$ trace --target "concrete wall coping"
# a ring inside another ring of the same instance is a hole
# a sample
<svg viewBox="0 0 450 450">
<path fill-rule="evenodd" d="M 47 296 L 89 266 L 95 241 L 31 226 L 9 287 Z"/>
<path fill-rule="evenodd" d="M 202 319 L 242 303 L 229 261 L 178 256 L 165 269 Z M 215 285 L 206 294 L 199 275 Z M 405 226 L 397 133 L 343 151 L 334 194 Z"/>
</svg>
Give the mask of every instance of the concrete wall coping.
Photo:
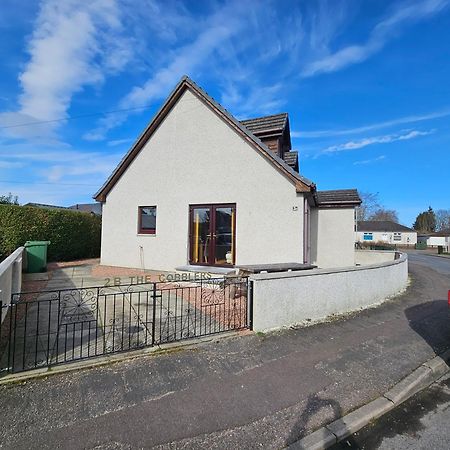
<svg viewBox="0 0 450 450">
<path fill-rule="evenodd" d="M 291 278 L 302 277 L 309 277 L 318 275 L 322 275 L 340 273 L 344 273 L 357 271 L 372 270 L 396 265 L 407 261 L 407 253 L 386 251 L 388 252 L 400 254 L 400 258 L 391 261 L 361 266 L 351 266 L 342 268 L 328 269 L 316 269 L 305 271 L 296 271 L 286 272 L 268 273 L 254 274 L 250 276 L 250 280 L 267 280 Z"/>
<path fill-rule="evenodd" d="M 20 292 L 22 283 L 22 275 L 23 265 L 26 258 L 25 247 L 19 247 L 10 255 L 6 259 L 0 263 L 0 301 L 3 306 L 11 303 L 11 294 L 14 292 Z M 9 309 L 9 308 L 0 308 L 0 323 L 2 323 L 6 316 Z"/>
<path fill-rule="evenodd" d="M 397 250 L 378 250 L 360 249 L 355 249 L 355 252 L 360 253 L 360 252 L 383 253 L 395 253 L 399 251 Z"/>
<path fill-rule="evenodd" d="M 19 247 L 10 255 L 3 261 L 0 264 L 0 275 L 2 275 L 10 266 L 12 264 L 16 261 L 15 260 L 21 257 L 25 248 L 26 247 Z"/>
</svg>

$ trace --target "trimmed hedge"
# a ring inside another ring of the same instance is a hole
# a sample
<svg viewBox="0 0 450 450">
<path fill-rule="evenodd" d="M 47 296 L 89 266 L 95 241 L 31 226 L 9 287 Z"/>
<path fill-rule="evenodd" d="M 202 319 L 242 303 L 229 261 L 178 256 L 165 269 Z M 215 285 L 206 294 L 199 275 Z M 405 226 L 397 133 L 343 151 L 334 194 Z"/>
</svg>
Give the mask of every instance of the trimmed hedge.
<svg viewBox="0 0 450 450">
<path fill-rule="evenodd" d="M 47 240 L 52 242 L 48 248 L 48 261 L 67 261 L 85 258 L 99 257 L 100 253 L 101 231 L 101 217 L 96 216 L 86 213 L 68 210 L 55 210 L 32 207 L 9 205 L 0 205 L 0 258 L 10 254 L 17 248 L 24 245 L 26 241 L 35 240 Z"/>
</svg>

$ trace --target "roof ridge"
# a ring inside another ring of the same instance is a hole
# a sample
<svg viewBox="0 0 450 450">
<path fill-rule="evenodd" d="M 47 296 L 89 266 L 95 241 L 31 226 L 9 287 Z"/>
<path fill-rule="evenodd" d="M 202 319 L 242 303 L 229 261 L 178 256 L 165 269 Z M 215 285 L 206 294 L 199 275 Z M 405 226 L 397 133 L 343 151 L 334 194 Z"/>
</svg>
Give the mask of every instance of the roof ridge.
<svg viewBox="0 0 450 450">
<path fill-rule="evenodd" d="M 271 114 L 269 115 L 257 116 L 245 119 L 240 120 L 241 123 L 244 122 L 252 121 L 257 120 L 264 119 L 277 118 L 282 117 L 286 118 L 290 115 L 286 112 L 282 112 L 282 113 Z"/>
</svg>

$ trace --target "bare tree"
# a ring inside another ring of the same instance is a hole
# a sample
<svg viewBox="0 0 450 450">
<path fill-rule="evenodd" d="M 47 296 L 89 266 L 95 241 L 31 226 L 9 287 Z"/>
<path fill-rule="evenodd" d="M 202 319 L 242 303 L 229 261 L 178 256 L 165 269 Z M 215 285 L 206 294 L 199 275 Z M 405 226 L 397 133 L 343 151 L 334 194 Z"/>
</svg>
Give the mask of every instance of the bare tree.
<svg viewBox="0 0 450 450">
<path fill-rule="evenodd" d="M 18 196 L 15 196 L 11 193 L 7 194 L 9 195 L 0 195 L 0 204 L 7 204 L 18 205 Z"/>
<path fill-rule="evenodd" d="M 357 221 L 364 221 L 368 220 L 378 210 L 382 208 L 378 198 L 379 194 L 377 193 L 361 192 L 359 193 L 362 203 L 357 209 Z"/>
<path fill-rule="evenodd" d="M 439 231 L 447 229 L 450 229 L 450 209 L 440 209 L 435 212 L 436 224 L 436 230 Z"/>
<path fill-rule="evenodd" d="M 382 207 L 378 209 L 370 216 L 369 215 L 369 220 L 376 221 L 388 221 L 397 222 L 397 224 L 399 220 L 397 211 L 393 210 L 386 209 Z"/>
</svg>

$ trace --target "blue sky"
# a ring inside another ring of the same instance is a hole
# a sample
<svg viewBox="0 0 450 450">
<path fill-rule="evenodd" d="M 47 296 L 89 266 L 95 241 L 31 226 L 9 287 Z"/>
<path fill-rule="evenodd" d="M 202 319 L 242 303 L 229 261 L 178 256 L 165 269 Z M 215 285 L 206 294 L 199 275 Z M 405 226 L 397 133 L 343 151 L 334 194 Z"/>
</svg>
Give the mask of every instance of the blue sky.
<svg viewBox="0 0 450 450">
<path fill-rule="evenodd" d="M 378 192 L 384 206 L 398 210 L 401 222 L 410 226 L 417 214 L 431 205 L 435 209 L 450 208 L 450 0 L 364 1 L 349 0 L 315 1 L 208 1 L 92 0 L 84 3 L 77 0 L 2 0 L 0 15 L 0 193 L 17 193 L 22 204 L 29 201 L 66 205 L 89 201 L 183 74 L 187 74 L 239 119 L 285 111 L 289 113 L 294 147 L 300 152 L 300 171 L 323 189 L 355 187 L 365 192 Z"/>
</svg>

